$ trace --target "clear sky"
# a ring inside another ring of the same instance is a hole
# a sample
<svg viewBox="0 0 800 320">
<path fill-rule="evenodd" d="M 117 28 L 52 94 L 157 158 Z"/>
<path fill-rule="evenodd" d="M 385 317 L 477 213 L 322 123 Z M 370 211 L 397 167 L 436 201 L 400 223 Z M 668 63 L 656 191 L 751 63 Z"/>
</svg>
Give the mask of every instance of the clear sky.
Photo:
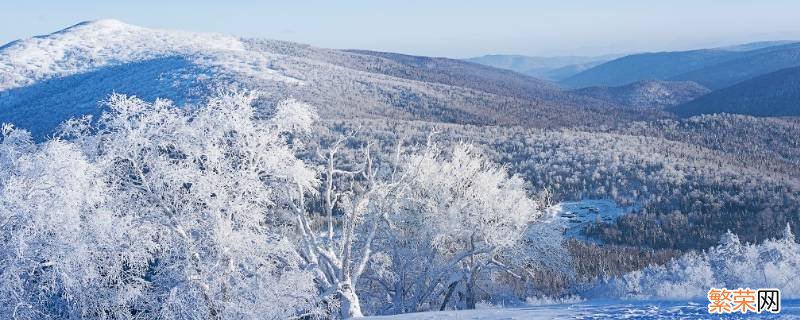
<svg viewBox="0 0 800 320">
<path fill-rule="evenodd" d="M 639 51 L 674 50 L 732 44 L 751 41 L 787 39 L 800 39 L 800 0 L 569 0 L 547 1 L 500 0 L 488 1 L 454 0 L 428 1 L 406 0 L 251 1 L 233 0 L 211 1 L 204 0 L 184 1 L 158 0 L 121 1 L 63 0 L 0 0 L 0 43 L 52 32 L 85 20 L 111 18 L 146 27 L 206 31 L 295 41 L 330 48 L 356 48 L 458 58 L 497 53 L 510 53 L 530 55 L 592 55 Z"/>
</svg>

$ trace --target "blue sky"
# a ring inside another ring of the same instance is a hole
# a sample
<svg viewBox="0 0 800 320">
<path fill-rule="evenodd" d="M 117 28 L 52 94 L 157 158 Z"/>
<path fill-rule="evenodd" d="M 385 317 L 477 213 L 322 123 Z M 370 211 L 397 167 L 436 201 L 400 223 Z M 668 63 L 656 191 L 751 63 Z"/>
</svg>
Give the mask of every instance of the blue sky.
<svg viewBox="0 0 800 320">
<path fill-rule="evenodd" d="M 296 41 L 329 48 L 357 48 L 459 58 L 494 53 L 511 53 L 531 55 L 588 55 L 640 51 L 674 50 L 732 44 L 750 41 L 786 39 L 800 39 L 800 0 L 673 0 L 669 1 L 629 0 L 491 1 L 451 0 L 407 1 L 357 0 L 327 1 L 246 1 L 236 0 L 214 1 L 198 0 L 194 1 L 144 0 L 137 1 L 45 0 L 2 0 L 0 12 L 0 43 L 55 31 L 82 21 L 103 18 L 114 18 L 133 24 L 149 27 L 204 31 Z"/>
</svg>

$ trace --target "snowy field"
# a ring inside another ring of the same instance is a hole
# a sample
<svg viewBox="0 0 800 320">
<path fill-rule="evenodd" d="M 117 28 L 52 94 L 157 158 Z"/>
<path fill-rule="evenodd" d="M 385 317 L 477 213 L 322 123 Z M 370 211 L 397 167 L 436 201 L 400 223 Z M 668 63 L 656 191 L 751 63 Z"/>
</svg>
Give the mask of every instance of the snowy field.
<svg viewBox="0 0 800 320">
<path fill-rule="evenodd" d="M 800 300 L 783 300 L 782 313 L 774 315 L 755 314 L 711 316 L 707 313 L 705 301 L 688 302 L 680 301 L 592 301 L 573 304 L 566 304 L 531 306 L 512 308 L 484 309 L 467 311 L 424 312 L 390 316 L 367 317 L 373 320 L 431 320 L 454 319 L 478 320 L 557 319 L 800 319 Z"/>
<path fill-rule="evenodd" d="M 620 207 L 615 202 L 608 200 L 580 200 L 582 201 L 562 202 L 554 205 L 546 209 L 543 216 L 540 221 L 553 226 L 564 233 L 567 238 L 575 238 L 587 241 L 593 241 L 593 239 L 588 239 L 581 234 L 582 229 L 588 224 L 599 221 L 610 223 L 622 215 L 633 211 L 636 207 Z"/>
</svg>

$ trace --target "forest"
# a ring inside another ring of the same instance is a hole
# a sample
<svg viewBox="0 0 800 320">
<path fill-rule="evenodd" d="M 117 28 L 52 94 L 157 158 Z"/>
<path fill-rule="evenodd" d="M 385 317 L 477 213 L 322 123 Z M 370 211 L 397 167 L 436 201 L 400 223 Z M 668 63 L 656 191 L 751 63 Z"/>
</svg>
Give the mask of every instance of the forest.
<svg viewBox="0 0 800 320">
<path fill-rule="evenodd" d="M 0 143 L 0 217 L 2 221 L 0 312 L 19 318 L 215 318 L 327 318 L 453 309 L 474 309 L 478 303 L 521 303 L 532 297 L 590 296 L 597 290 L 618 290 L 620 298 L 673 293 L 660 278 L 670 277 L 685 295 L 701 295 L 706 284 L 763 284 L 758 280 L 736 278 L 737 272 L 719 273 L 743 263 L 763 269 L 768 285 L 798 271 L 798 253 L 791 230 L 799 221 L 781 208 L 797 207 L 797 192 L 788 172 L 754 179 L 752 159 L 720 153 L 736 142 L 706 139 L 702 148 L 678 140 L 686 135 L 637 125 L 605 132 L 551 131 L 523 128 L 481 127 L 384 120 L 324 122 L 311 105 L 291 99 L 278 103 L 267 117 L 254 109 L 257 93 L 234 91 L 221 93 L 200 106 L 177 108 L 168 100 L 147 101 L 123 95 L 111 95 L 101 116 L 69 119 L 50 140 L 37 143 L 26 130 L 5 124 Z M 575 240 L 540 220 L 546 207 L 560 200 L 606 197 L 636 210 L 614 222 L 589 224 L 582 232 L 594 241 Z M 729 121 L 765 121 L 731 116 L 660 124 L 690 133 L 697 120 L 722 132 Z M 706 254 L 691 250 L 715 247 Z"/>
</svg>

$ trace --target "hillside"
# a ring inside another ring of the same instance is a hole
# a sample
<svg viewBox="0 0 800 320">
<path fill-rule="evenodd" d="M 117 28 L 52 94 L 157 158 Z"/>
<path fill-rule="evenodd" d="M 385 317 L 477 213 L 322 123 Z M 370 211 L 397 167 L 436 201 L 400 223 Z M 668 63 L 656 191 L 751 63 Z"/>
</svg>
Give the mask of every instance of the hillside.
<svg viewBox="0 0 800 320">
<path fill-rule="evenodd" d="M 80 24 L 52 34 L 14 42 L 0 48 L 0 121 L 13 123 L 31 129 L 38 138 L 45 135 L 66 118 L 99 111 L 97 102 L 112 92 L 132 94 L 148 99 L 166 97 L 181 103 L 196 103 L 210 92 L 232 86 L 265 92 L 263 103 L 269 105 L 280 99 L 291 96 L 313 104 L 324 117 L 385 117 L 459 123 L 520 125 L 534 127 L 588 126 L 664 116 L 623 110 L 605 102 L 572 94 L 540 80 L 511 72 L 456 60 L 425 58 L 365 52 L 352 52 L 317 48 L 295 43 L 142 28 L 113 20 L 102 20 Z"/>
<path fill-rule="evenodd" d="M 774 72 L 745 81 L 727 88 L 718 90 L 688 103 L 674 107 L 669 110 L 681 116 L 689 116 L 701 114 L 720 113 L 731 113 L 758 116 L 800 116 L 800 67 L 793 67 Z"/>
<path fill-rule="evenodd" d="M 742 57 L 706 67 L 670 78 L 670 80 L 677 80 L 694 81 L 713 90 L 724 88 L 745 80 L 749 79 L 775 71 L 791 67 L 800 66 L 800 43 L 795 43 L 765 48 L 748 52 L 752 53 Z"/>
<path fill-rule="evenodd" d="M 800 207 L 800 173 L 798 165 L 800 126 L 796 121 L 732 115 L 696 116 L 688 119 L 635 122 L 604 130 L 541 129 L 495 126 L 478 126 L 376 119 L 334 120 L 319 135 L 330 141 L 339 133 L 365 128 L 363 141 L 377 140 L 390 141 L 402 136 L 409 144 L 424 144 L 431 131 L 436 130 L 435 141 L 443 146 L 465 140 L 475 143 L 496 161 L 523 177 L 532 190 L 549 189 L 555 201 L 574 201 L 590 199 L 610 199 L 621 207 L 637 206 L 634 214 L 625 215 L 621 223 L 611 223 L 594 235 L 608 243 L 637 247 L 664 249 L 700 249 L 716 243 L 721 235 L 729 230 L 752 242 L 779 235 L 787 222 L 796 223 L 800 217 L 794 214 Z M 772 222 L 762 224 L 752 216 L 769 214 Z M 392 144 L 387 144 L 384 153 L 391 154 Z"/>
<path fill-rule="evenodd" d="M 362 50 L 348 50 L 347 52 L 379 58 L 381 63 L 352 65 L 353 68 L 362 68 L 366 71 L 375 72 L 405 79 L 443 84 L 468 88 L 497 94 L 531 98 L 569 98 L 570 94 L 562 91 L 557 85 L 528 76 L 502 69 L 475 64 L 459 60 L 408 55 L 393 53 Z"/>
<path fill-rule="evenodd" d="M 670 80 L 693 81 L 711 89 L 717 89 L 763 74 L 783 68 L 800 65 L 800 57 L 798 53 L 799 43 L 766 42 L 739 46 L 685 51 L 648 53 L 631 55 L 617 59 L 579 73 L 560 82 L 563 85 L 575 88 L 594 86 L 618 86 L 642 80 Z"/>
<path fill-rule="evenodd" d="M 626 56 L 615 60 L 610 61 L 572 76 L 560 82 L 564 86 L 575 88 L 580 88 L 594 86 L 619 86 L 642 80 L 663 80 L 710 65 L 733 59 L 738 53 L 721 50 L 702 50 L 675 52 L 645 53 Z"/>
<path fill-rule="evenodd" d="M 643 80 L 627 85 L 616 87 L 591 87 L 574 90 L 575 93 L 614 103 L 620 105 L 633 108 L 662 108 L 682 104 L 710 92 L 708 89 L 694 82 L 688 81 L 647 81 Z"/>
</svg>

